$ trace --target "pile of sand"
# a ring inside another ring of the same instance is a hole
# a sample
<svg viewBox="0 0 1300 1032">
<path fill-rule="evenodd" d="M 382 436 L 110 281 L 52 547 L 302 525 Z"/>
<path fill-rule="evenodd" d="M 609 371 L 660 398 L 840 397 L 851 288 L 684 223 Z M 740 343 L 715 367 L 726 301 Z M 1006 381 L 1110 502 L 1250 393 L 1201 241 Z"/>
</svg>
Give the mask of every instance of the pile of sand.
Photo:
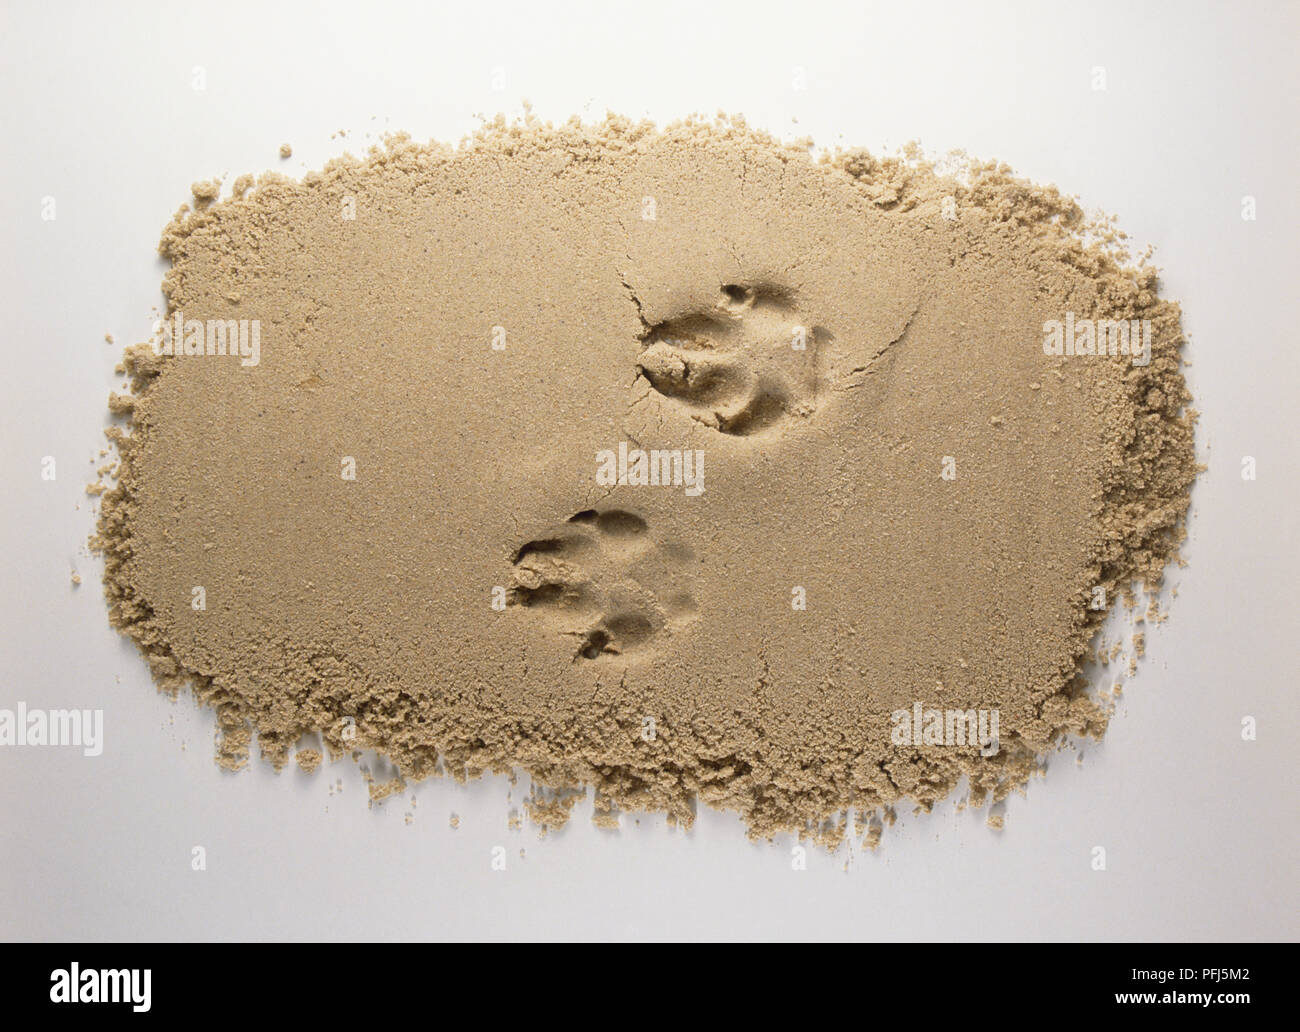
<svg viewBox="0 0 1300 1032">
<path fill-rule="evenodd" d="M 697 800 L 738 811 L 756 835 L 791 828 L 838 836 L 851 809 L 865 828 L 903 800 L 928 807 L 969 776 L 975 803 L 1020 787 L 1064 735 L 1102 733 L 1106 711 L 1078 674 L 1101 618 L 1133 580 L 1154 584 L 1176 551 L 1196 470 L 1177 305 L 1157 296 L 1155 271 L 1122 266 L 1105 240 L 1090 242 L 1075 202 L 985 164 L 946 178 L 914 155 L 881 161 L 859 151 L 819 157 L 728 121 L 655 127 L 613 119 L 597 126 L 494 123 L 457 149 L 395 139 L 363 160 L 345 158 L 297 182 L 275 174 L 240 178 L 227 200 L 206 182 L 163 233 L 169 333 L 128 352 L 120 480 L 104 497 L 98 537 L 113 622 L 138 643 L 165 689 L 187 685 L 219 714 L 221 762 L 244 764 L 252 739 L 277 767 L 314 731 L 331 754 L 375 748 L 409 778 L 521 768 L 547 786 L 595 786 L 597 818 L 645 807 L 689 823 Z M 1120 323 L 1124 326 L 1121 354 L 1051 354 L 1055 344 L 1117 343 Z M 561 792 L 546 821 L 563 820 L 574 796 Z"/>
</svg>

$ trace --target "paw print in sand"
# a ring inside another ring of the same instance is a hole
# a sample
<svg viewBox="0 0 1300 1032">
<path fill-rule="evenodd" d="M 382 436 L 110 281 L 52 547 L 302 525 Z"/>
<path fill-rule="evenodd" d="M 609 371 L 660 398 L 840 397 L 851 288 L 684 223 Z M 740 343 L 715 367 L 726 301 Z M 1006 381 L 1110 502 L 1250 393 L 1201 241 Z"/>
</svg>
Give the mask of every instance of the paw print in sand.
<svg viewBox="0 0 1300 1032">
<path fill-rule="evenodd" d="M 786 294 L 776 288 L 726 285 L 713 308 L 688 313 L 648 328 L 637 363 L 638 371 L 660 395 L 683 407 L 692 418 L 726 435 L 745 436 L 758 434 L 792 418 L 806 418 L 814 412 L 820 387 L 818 366 L 821 351 L 832 338 L 824 328 L 809 325 Z"/>
<path fill-rule="evenodd" d="M 534 611 L 559 632 L 577 638 L 575 661 L 635 655 L 651 647 L 656 638 L 691 621 L 697 607 L 688 590 L 689 572 L 695 558 L 690 548 L 677 542 L 656 542 L 643 518 L 622 509 L 585 510 L 570 517 L 555 535 L 527 542 L 514 554 L 512 579 L 506 594 L 506 605 Z"/>
</svg>

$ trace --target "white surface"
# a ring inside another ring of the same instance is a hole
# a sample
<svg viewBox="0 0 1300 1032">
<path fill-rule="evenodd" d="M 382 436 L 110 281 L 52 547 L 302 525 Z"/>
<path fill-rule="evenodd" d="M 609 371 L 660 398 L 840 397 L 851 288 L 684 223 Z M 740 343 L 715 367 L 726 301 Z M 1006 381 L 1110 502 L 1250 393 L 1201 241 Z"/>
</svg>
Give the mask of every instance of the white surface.
<svg viewBox="0 0 1300 1032">
<path fill-rule="evenodd" d="M 416 16 L 376 4 L 6 3 L 0 16 L 0 101 L 7 146 L 0 180 L 6 337 L 1 705 L 103 708 L 107 745 L 98 759 L 69 750 L 0 748 L 0 936 L 7 938 L 603 937 L 1293 938 L 1297 936 L 1296 622 L 1297 460 L 1297 65 L 1300 7 L 1292 3 L 1048 4 L 593 4 L 561 18 L 532 3 L 457 4 Z M 1188 568 L 1172 575 L 1180 591 L 1101 747 L 1061 755 L 994 834 L 975 813 L 904 817 L 876 854 L 809 854 L 807 871 L 791 871 L 791 843 L 749 844 L 735 818 L 706 811 L 690 834 L 645 817 L 615 835 L 592 828 L 582 806 L 569 828 L 546 839 L 507 827 L 506 782 L 429 782 L 373 811 L 351 762 L 317 774 L 221 773 L 211 760 L 212 715 L 156 695 L 141 659 L 106 625 L 97 564 L 84 549 L 94 507 L 83 493 L 103 425 L 118 343 L 145 339 L 160 297 L 156 238 L 194 180 L 273 167 L 301 173 L 346 148 L 359 152 L 383 129 L 457 140 L 481 113 L 517 113 L 524 98 L 544 117 L 738 112 L 775 133 L 879 148 L 917 138 L 929 149 L 966 148 L 1116 212 L 1135 241 L 1155 243 L 1167 293 L 1183 301 L 1207 472 L 1196 489 Z M 1240 741 L 1240 718 L 1257 717 L 1259 741 Z M 1258 458 L 1259 481 L 1241 481 L 1241 456 Z M 39 479 L 44 455 L 58 458 L 58 481 Z M 507 871 L 490 869 L 492 846 L 508 847 Z M 1241 197 L 1257 197 L 1258 221 L 1241 220 Z M 1108 870 L 1090 870 L 1092 846 L 1106 846 Z M 192 846 L 207 848 L 207 871 L 190 870 Z M 41 198 L 53 195 L 58 219 L 41 221 Z M 191 89 L 192 66 L 206 67 L 207 90 Z M 1107 90 L 1090 88 L 1095 65 L 1107 68 Z M 795 65 L 806 68 L 807 90 L 792 90 Z"/>
</svg>

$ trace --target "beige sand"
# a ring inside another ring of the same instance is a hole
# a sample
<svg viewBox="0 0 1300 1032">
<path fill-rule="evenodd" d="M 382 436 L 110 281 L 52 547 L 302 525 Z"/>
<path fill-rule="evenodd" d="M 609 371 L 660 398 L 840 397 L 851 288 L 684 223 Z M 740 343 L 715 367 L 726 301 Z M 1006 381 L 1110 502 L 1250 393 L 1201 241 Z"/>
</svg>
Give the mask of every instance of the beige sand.
<svg viewBox="0 0 1300 1032">
<path fill-rule="evenodd" d="M 845 153 L 819 159 L 731 122 L 653 127 L 612 119 L 598 126 L 495 123 L 456 150 L 396 139 L 364 160 L 345 158 L 302 180 L 242 177 L 226 201 L 206 182 L 163 234 L 169 316 L 260 322 L 260 355 L 158 355 L 148 344 L 127 353 L 134 389 L 112 405 L 130 416 L 117 485 L 104 497 L 99 537 L 112 620 L 139 643 L 163 688 L 187 685 L 220 715 L 220 761 L 244 764 L 252 739 L 280 767 L 306 733 L 321 732 L 330 754 L 379 749 L 409 778 L 521 768 L 558 792 L 529 801 L 534 820 L 562 824 L 581 785 L 594 785 L 599 823 L 645 807 L 689 823 L 697 800 L 737 811 L 757 836 L 791 828 L 839 838 L 850 808 L 871 843 L 896 804 L 933 805 L 969 774 L 975 803 L 1018 788 L 1067 734 L 1101 734 L 1107 717 L 1078 672 L 1105 609 L 1135 578 L 1153 586 L 1176 551 L 1195 468 L 1177 305 L 1158 298 L 1154 270 L 1123 268 L 1100 243 L 1084 246 L 1076 203 L 991 165 L 969 166 L 961 183 L 918 161 Z M 1045 325 L 1068 319 L 1148 320 L 1151 358 L 1044 354 Z M 620 445 L 634 462 L 637 448 L 703 456 L 702 490 L 608 482 Z M 930 726 L 930 710 L 998 714 L 996 743 L 899 733 Z"/>
</svg>

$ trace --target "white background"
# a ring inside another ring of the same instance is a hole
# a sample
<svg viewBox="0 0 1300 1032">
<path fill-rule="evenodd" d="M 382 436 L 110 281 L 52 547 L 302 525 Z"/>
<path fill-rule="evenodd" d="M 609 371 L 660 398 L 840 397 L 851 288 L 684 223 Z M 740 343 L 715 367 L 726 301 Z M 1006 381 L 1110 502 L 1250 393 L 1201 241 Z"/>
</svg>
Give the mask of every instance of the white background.
<svg viewBox="0 0 1300 1032">
<path fill-rule="evenodd" d="M 0 28 L 0 100 L 6 149 L 0 181 L 4 311 L 2 706 L 103 708 L 107 747 L 92 760 L 71 749 L 0 748 L 0 936 L 7 938 L 808 938 L 1295 939 L 1297 932 L 1296 434 L 1298 5 L 1292 3 L 916 4 L 592 4 L 556 14 L 536 3 L 449 4 L 431 13 L 366 4 L 4 2 Z M 118 344 L 146 339 L 159 293 L 158 233 L 198 179 L 274 167 L 298 174 L 391 128 L 454 141 L 476 126 L 475 114 L 517 113 L 526 98 L 543 118 L 737 113 L 780 135 L 880 148 L 917 138 L 932 152 L 964 147 L 1117 213 L 1136 241 L 1155 243 L 1167 293 L 1183 302 L 1205 473 L 1195 492 L 1191 537 L 1169 623 L 1156 630 L 1103 745 L 1060 755 L 993 833 L 975 812 L 904 816 L 876 852 L 809 853 L 807 871 L 791 870 L 791 842 L 750 844 L 734 816 L 704 811 L 689 834 L 647 816 L 614 834 L 592 828 L 582 803 L 570 827 L 545 839 L 507 826 L 509 784 L 497 777 L 467 786 L 435 780 L 374 810 L 350 760 L 317 773 L 220 772 L 212 761 L 212 715 L 157 695 L 139 655 L 107 626 L 96 560 L 85 550 L 94 508 L 83 492 L 100 439 Z M 1242 716 L 1257 718 L 1258 742 L 1240 740 Z M 1242 456 L 1257 457 L 1259 480 L 1241 480 Z M 40 480 L 42 457 L 57 457 L 58 480 Z M 1241 219 L 1242 196 L 1257 197 L 1258 220 Z M 508 848 L 507 870 L 489 868 L 494 845 Z M 191 871 L 193 846 L 206 847 L 207 870 Z M 1107 871 L 1090 869 L 1095 845 L 1107 849 Z M 190 88 L 193 66 L 206 68 L 206 90 Z M 56 198 L 56 220 L 40 218 L 45 196 Z M 1094 66 L 1105 66 L 1106 90 L 1092 89 Z"/>
</svg>

